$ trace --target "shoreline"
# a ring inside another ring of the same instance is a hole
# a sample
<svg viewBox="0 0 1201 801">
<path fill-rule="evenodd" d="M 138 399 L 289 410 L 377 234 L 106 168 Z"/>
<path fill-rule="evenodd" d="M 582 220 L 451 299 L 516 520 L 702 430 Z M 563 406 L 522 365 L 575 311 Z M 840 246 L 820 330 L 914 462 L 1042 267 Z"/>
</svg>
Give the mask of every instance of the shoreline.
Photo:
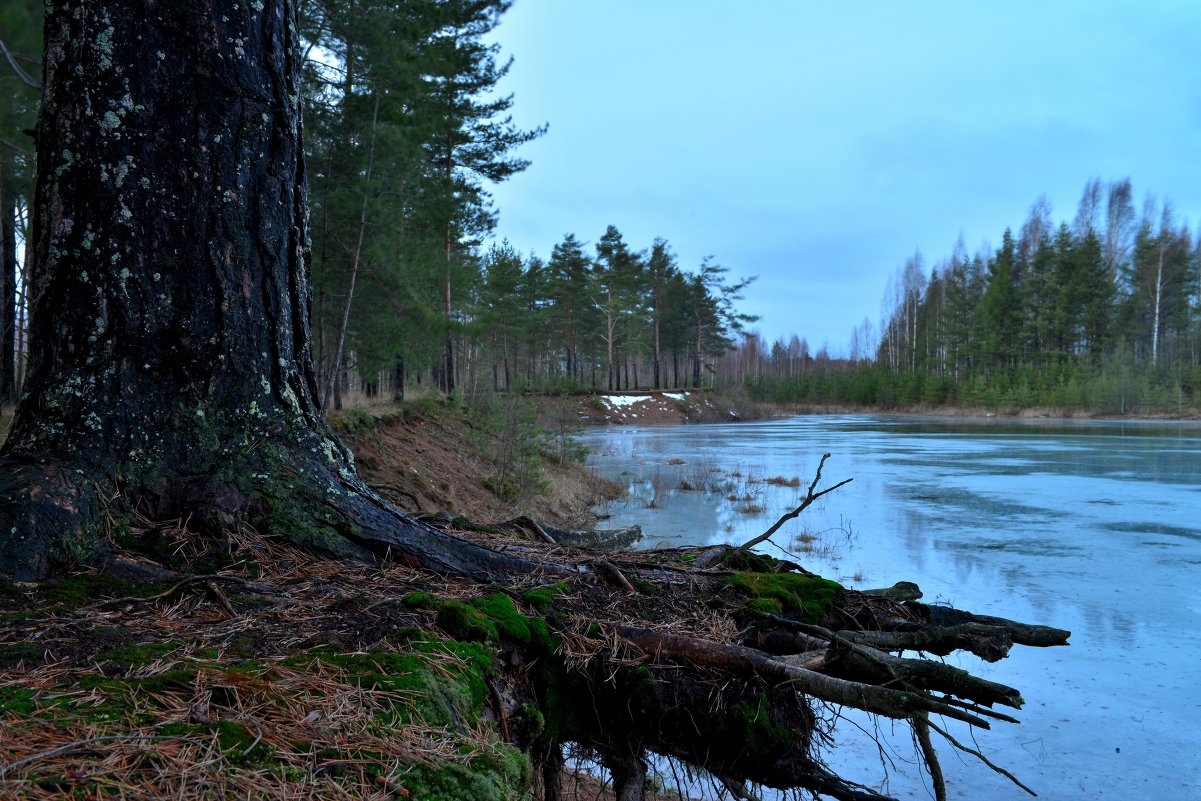
<svg viewBox="0 0 1201 801">
<path fill-rule="evenodd" d="M 1125 422 L 1201 422 L 1201 410 L 1191 410 L 1183 415 L 1152 411 L 1123 415 L 1108 414 L 1098 411 L 1049 407 L 1033 407 L 1026 409 L 948 406 L 931 406 L 923 405 L 887 409 L 871 406 L 832 404 L 801 404 L 779 407 L 788 410 L 790 414 L 814 415 L 837 414 L 858 414 L 1011 420 L 1065 420 Z"/>
<path fill-rule="evenodd" d="M 645 390 L 607 393 L 587 397 L 601 399 L 599 403 L 607 403 L 607 398 L 646 397 L 652 399 L 624 406 L 622 414 L 601 406 L 598 414 L 598 402 L 590 399 L 580 400 L 580 422 L 590 428 L 619 425 L 648 425 L 729 422 L 745 422 L 796 415 L 831 415 L 860 414 L 977 420 L 1031 421 L 1166 422 L 1193 423 L 1201 422 L 1201 409 L 1188 409 L 1178 413 L 1159 411 L 1138 411 L 1128 414 L 1108 414 L 1098 410 L 1074 409 L 1041 406 L 1019 409 L 1008 407 L 933 406 L 924 404 L 893 408 L 852 404 L 775 404 L 712 390 Z M 698 415 L 696 407 L 680 409 L 680 403 L 666 404 L 663 398 L 686 393 L 703 393 L 708 413 Z"/>
</svg>

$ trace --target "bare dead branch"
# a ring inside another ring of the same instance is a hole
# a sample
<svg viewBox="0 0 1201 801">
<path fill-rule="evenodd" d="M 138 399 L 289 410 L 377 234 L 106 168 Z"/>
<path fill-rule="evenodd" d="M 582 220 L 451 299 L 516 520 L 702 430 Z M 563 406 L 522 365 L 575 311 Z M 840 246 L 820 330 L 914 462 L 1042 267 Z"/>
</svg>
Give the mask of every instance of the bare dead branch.
<svg viewBox="0 0 1201 801">
<path fill-rule="evenodd" d="M 1038 794 L 1024 784 L 1008 771 L 996 765 L 979 751 L 965 745 L 937 725 L 927 720 L 927 725 L 945 738 L 956 748 L 977 758 L 995 772 L 1006 777 L 1014 784 L 1035 798 Z"/>
<path fill-rule="evenodd" d="M 0 39 L 0 50 L 18 78 L 23 83 L 30 88 L 41 91 L 42 85 L 36 81 L 19 65 L 14 57 L 5 45 L 2 39 Z"/>
<path fill-rule="evenodd" d="M 822 471 L 825 461 L 832 455 L 827 452 L 822 456 L 812 482 L 809 486 L 805 497 L 799 506 L 782 516 L 769 528 L 763 533 L 749 540 L 727 554 L 726 558 L 737 553 L 743 553 L 755 546 L 770 539 L 785 523 L 797 517 L 816 500 L 852 481 L 852 478 L 846 479 L 824 490 L 815 493 L 816 488 L 821 479 Z"/>
<path fill-rule="evenodd" d="M 134 603 L 143 603 L 162 599 L 168 597 L 190 584 L 197 583 L 203 583 L 213 594 L 218 595 L 213 581 L 226 581 L 235 583 L 245 586 L 253 586 L 253 583 L 239 577 L 217 574 L 213 575 L 195 575 L 186 577 L 176 583 L 166 590 L 157 594 L 149 596 L 129 596 L 103 600 L 82 608 L 87 609 L 93 609 L 107 606 Z M 226 610 L 234 616 L 238 614 L 230 607 Z M 227 599 L 224 604 L 229 604 Z"/>
<path fill-rule="evenodd" d="M 791 683 L 797 690 L 824 701 L 856 708 L 895 719 L 905 719 L 920 711 L 933 712 L 986 729 L 992 728 L 987 720 L 937 700 L 924 693 L 891 689 L 837 678 L 787 664 L 750 647 L 719 643 L 692 637 L 656 632 L 632 626 L 617 626 L 613 629 L 621 637 L 648 654 L 676 656 L 696 665 L 716 667 L 745 675 L 756 675 L 770 681 Z"/>
<path fill-rule="evenodd" d="M 930 775 L 936 801 L 946 801 L 947 797 L 945 781 L 936 750 L 931 742 L 929 721 L 927 713 L 920 713 L 911 718 L 911 723 L 915 737 Z"/>
</svg>

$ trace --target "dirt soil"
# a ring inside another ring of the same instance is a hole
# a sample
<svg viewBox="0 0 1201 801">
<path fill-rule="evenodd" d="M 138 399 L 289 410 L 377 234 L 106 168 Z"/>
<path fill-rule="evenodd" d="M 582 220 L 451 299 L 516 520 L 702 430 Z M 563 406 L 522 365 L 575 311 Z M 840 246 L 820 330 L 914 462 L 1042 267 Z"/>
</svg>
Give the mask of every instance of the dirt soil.
<svg viewBox="0 0 1201 801">
<path fill-rule="evenodd" d="M 578 421 L 590 425 L 643 425 L 710 422 L 732 422 L 758 416 L 750 413 L 745 404 L 708 390 L 678 390 L 674 391 L 642 391 L 616 392 L 593 395 L 571 396 L 567 399 L 545 398 L 539 401 L 543 408 L 551 408 L 566 403 L 575 411 Z"/>
<path fill-rule="evenodd" d="M 374 429 L 360 433 L 340 432 L 340 436 L 353 450 L 361 477 L 382 496 L 402 510 L 415 513 L 448 512 L 452 515 L 466 515 L 476 522 L 495 523 L 526 514 L 534 519 L 570 528 L 589 527 L 596 520 L 591 508 L 620 494 L 621 487 L 593 474 L 581 464 L 573 462 L 561 465 L 548 459 L 543 465 L 546 490 L 532 497 L 510 500 L 500 497 L 486 486 L 485 481 L 495 468 L 472 440 L 470 423 L 459 415 L 443 411 L 416 413 L 411 410 L 381 414 Z"/>
</svg>

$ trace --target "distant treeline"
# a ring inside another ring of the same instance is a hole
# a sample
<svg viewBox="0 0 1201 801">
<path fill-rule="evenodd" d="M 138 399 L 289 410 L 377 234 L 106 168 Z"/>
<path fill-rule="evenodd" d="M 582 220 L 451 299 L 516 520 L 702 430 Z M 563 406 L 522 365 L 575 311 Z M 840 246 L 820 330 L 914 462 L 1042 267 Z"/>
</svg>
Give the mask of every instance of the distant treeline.
<svg viewBox="0 0 1201 801">
<path fill-rule="evenodd" d="M 875 338 L 866 324 L 854 330 L 849 360 L 810 355 L 802 340 L 779 341 L 770 347 L 753 336 L 723 360 L 722 375 L 745 384 L 760 398 L 781 402 L 869 404 L 890 407 L 949 404 L 965 406 L 1048 406 L 1123 414 L 1135 411 L 1180 411 L 1198 405 L 1201 386 L 1201 245 L 1168 203 L 1148 199 L 1137 214 L 1129 179 L 1104 185 L 1095 179 L 1086 185 L 1075 220 L 1054 225 L 1045 199 L 1038 200 L 1016 236 L 1006 229 L 998 249 L 969 256 L 962 241 L 927 273 L 919 253 L 907 260 L 886 289 L 883 321 Z"/>
</svg>

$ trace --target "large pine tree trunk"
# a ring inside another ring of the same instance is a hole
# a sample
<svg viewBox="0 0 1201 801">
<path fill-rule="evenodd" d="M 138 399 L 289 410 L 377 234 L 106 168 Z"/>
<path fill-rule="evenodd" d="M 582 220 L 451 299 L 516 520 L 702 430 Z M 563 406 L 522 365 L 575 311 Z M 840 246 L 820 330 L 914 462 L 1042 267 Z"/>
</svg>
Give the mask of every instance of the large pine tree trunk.
<svg viewBox="0 0 1201 801">
<path fill-rule="evenodd" d="M 38 165 L 32 245 L 35 251 L 31 359 L 25 394 L 0 459 L 0 574 L 36 579 L 79 563 L 104 565 L 110 557 L 107 530 L 139 514 L 150 520 L 188 518 L 192 527 L 212 535 L 238 520 L 323 551 L 365 558 L 380 552 L 446 572 L 488 574 L 513 564 L 402 516 L 381 502 L 357 478 L 349 452 L 331 435 L 317 408 L 315 373 L 309 350 L 310 289 L 304 262 L 306 215 L 296 10 L 291 0 L 221 5 L 215 12 L 188 0 L 116 0 L 99 4 L 72 0 L 46 7 L 45 95 L 38 130 Z"/>
</svg>

